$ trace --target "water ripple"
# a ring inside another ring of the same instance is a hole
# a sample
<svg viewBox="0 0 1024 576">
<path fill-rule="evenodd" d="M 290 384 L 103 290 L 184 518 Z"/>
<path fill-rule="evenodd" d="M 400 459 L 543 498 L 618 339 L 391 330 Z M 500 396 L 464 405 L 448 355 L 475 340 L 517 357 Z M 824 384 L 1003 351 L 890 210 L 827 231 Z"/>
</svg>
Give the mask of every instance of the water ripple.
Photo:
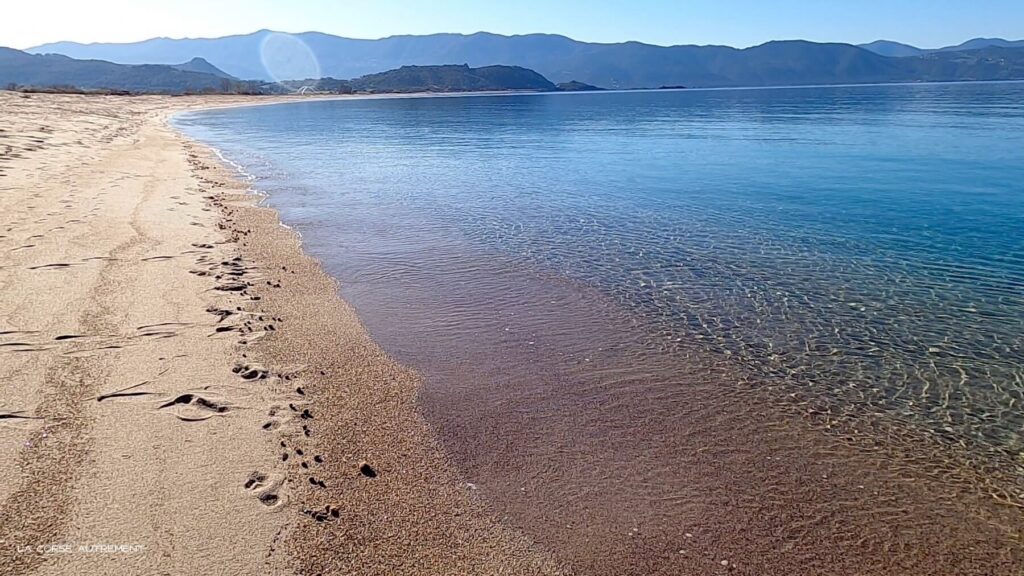
<svg viewBox="0 0 1024 576">
<path fill-rule="evenodd" d="M 991 84 L 587 95 L 345 102 L 208 113 L 180 120 L 187 129 L 210 140 L 261 176 L 286 221 L 302 230 L 308 246 L 352 291 L 387 291 L 389 300 L 373 300 L 377 317 L 418 321 L 395 341 L 407 350 L 426 340 L 464 348 L 509 345 L 480 336 L 515 324 L 496 312 L 526 301 L 532 331 L 562 336 L 563 362 L 588 356 L 587 339 L 560 311 L 574 305 L 521 289 L 521 277 L 555 278 L 606 297 L 636 330 L 630 366 L 603 367 L 594 379 L 633 382 L 661 374 L 637 393 L 657 395 L 673 385 L 673 372 L 652 369 L 654 356 L 683 358 L 706 366 L 731 365 L 750 386 L 772 385 L 818 403 L 834 417 L 895 423 L 974 453 L 983 468 L 997 468 L 1016 479 L 1018 496 L 1024 498 L 1024 108 L 1024 85 Z"/>
</svg>

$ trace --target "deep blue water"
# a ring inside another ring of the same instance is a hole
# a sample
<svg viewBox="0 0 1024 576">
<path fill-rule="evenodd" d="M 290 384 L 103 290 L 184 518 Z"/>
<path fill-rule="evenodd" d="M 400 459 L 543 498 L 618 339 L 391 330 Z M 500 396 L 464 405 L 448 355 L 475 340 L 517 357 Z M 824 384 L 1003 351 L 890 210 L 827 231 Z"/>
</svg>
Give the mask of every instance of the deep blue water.
<svg viewBox="0 0 1024 576">
<path fill-rule="evenodd" d="M 621 368 L 645 373 L 645 364 L 735 366 L 739 378 L 812 397 L 835 414 L 885 419 L 1015 465 L 1023 478 L 1024 380 L 1024 84 L 1008 83 L 354 100 L 257 107 L 184 115 L 176 121 L 187 133 L 212 144 L 251 173 L 285 222 L 301 231 L 307 250 L 322 260 L 385 346 L 430 375 L 434 366 L 456 364 L 484 377 L 538 362 L 586 379 L 578 364 L 599 354 L 607 339 L 591 335 L 618 325 L 637 352 L 620 356 Z M 515 352 L 543 344 L 545 353 Z M 439 382 L 453 373 L 436 369 Z"/>
</svg>

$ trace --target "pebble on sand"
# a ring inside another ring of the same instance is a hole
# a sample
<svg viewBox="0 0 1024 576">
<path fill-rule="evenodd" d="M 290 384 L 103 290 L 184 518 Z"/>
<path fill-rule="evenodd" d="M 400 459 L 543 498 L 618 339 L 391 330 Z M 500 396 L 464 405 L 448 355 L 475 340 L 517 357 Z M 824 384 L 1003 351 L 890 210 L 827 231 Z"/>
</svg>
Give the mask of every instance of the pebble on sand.
<svg viewBox="0 0 1024 576">
<path fill-rule="evenodd" d="M 361 461 L 359 465 L 359 472 L 364 476 L 370 478 L 377 478 L 377 473 L 373 467 L 365 461 Z"/>
</svg>

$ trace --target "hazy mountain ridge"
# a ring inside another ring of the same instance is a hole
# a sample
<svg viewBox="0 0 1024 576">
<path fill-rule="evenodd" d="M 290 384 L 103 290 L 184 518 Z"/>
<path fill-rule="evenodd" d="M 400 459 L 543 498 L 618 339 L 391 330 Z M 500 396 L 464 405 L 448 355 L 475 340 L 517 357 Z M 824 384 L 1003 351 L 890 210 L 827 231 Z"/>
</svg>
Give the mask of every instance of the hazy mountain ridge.
<svg viewBox="0 0 1024 576">
<path fill-rule="evenodd" d="M 124 65 L 98 60 L 79 60 L 56 54 L 36 55 L 8 48 L 0 48 L 0 86 L 51 87 L 63 86 L 84 90 L 113 90 L 146 93 L 225 92 L 242 92 L 252 87 L 252 83 L 241 83 L 219 75 L 194 70 L 188 68 L 204 68 L 199 62 L 189 62 L 180 66 L 160 65 Z"/>
<path fill-rule="evenodd" d="M 926 54 L 917 58 L 918 62 L 917 68 L 922 81 L 943 81 L 952 76 L 964 81 L 1016 80 L 1024 79 L 1024 48 L 1010 48 L 994 46 L 980 50 L 956 51 L 942 51 Z"/>
<path fill-rule="evenodd" d="M 1000 38 L 975 38 L 954 46 L 932 49 L 923 49 L 907 44 L 886 40 L 879 40 L 858 46 L 884 56 L 898 57 L 921 56 L 929 53 L 944 52 L 953 52 L 985 49 L 990 48 L 1024 48 L 1024 40 L 1016 41 L 1010 41 Z"/>
<path fill-rule="evenodd" d="M 543 34 L 504 36 L 489 33 L 395 36 L 378 40 L 349 39 L 316 32 L 295 34 L 317 58 L 322 77 L 353 78 L 411 65 L 465 64 L 475 68 L 493 65 L 518 66 L 534 70 L 556 84 L 574 80 L 606 88 L 632 88 L 684 85 L 692 87 L 710 87 L 917 81 L 927 78 L 946 81 L 964 79 L 958 76 L 936 76 L 934 62 L 912 60 L 924 56 L 894 58 L 847 44 L 823 44 L 800 41 L 771 42 L 746 49 L 717 46 L 659 46 L 637 42 L 610 44 L 588 43 L 557 35 Z M 260 52 L 262 43 L 275 32 L 264 30 L 252 34 L 212 39 L 156 39 L 130 44 L 90 44 L 58 43 L 33 48 L 32 52 L 58 52 L 78 58 L 100 58 L 128 64 L 149 63 L 179 63 L 199 56 L 234 77 L 268 80 L 272 77 L 264 68 Z M 984 68 L 993 79 L 1006 77 L 1007 73 Z M 970 79 L 987 79 L 984 74 L 966 71 Z M 971 41 L 966 44 L 974 46 L 985 42 Z"/>
<path fill-rule="evenodd" d="M 914 46 L 897 42 L 884 40 L 878 40 L 873 42 L 859 45 L 859 47 L 883 56 L 894 57 L 921 56 L 925 51 Z"/>
<path fill-rule="evenodd" d="M 559 87 L 534 71 L 520 67 L 496 66 L 473 68 L 466 66 L 410 66 L 348 80 L 328 78 L 285 82 L 237 81 L 199 57 L 181 65 L 126 65 L 97 60 L 79 60 L 60 55 L 34 55 L 12 49 L 0 48 L 0 87 L 71 91 L 103 91 L 139 93 L 228 93 L 277 94 L 308 90 L 336 93 L 402 93 L 425 92 L 512 91 L 560 91 Z M 585 85 L 577 83 L 565 89 L 586 90 Z"/>
</svg>

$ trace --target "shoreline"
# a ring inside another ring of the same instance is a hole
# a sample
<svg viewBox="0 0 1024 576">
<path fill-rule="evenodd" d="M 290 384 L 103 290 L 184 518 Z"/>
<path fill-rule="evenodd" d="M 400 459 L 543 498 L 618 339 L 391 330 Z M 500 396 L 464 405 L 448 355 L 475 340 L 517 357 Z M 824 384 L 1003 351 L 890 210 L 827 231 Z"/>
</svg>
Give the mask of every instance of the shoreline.
<svg viewBox="0 0 1024 576">
<path fill-rule="evenodd" d="M 361 100 L 498 97 L 535 96 L 563 96 L 608 94 L 697 92 L 822 89 L 892 87 L 941 86 L 1000 84 L 1023 84 L 1024 79 L 1018 80 L 979 80 L 874 83 L 756 86 L 664 88 L 606 89 L 587 91 L 508 91 L 424 92 L 367 94 L 268 95 L 250 96 L 221 95 L 199 96 L 151 96 L 143 95 L 123 98 L 187 98 L 267 100 L 262 102 L 233 102 L 220 105 L 212 102 L 201 106 L 177 110 L 173 114 L 209 111 L 224 108 L 240 108 L 334 101 Z"/>
<path fill-rule="evenodd" d="M 597 550 L 602 543 L 579 526 L 562 541 L 540 542 L 504 519 L 461 476 L 420 412 L 416 396 L 423 379 L 381 349 L 316 259 L 303 252 L 299 236 L 207 147 L 183 136 L 167 122 L 182 107 L 249 105 L 248 100 L 147 98 L 123 107 L 124 99 L 35 96 L 26 103 L 0 91 L 0 104 L 28 106 L 13 113 L 20 126 L 0 139 L 0 207 L 7 216 L 0 232 L 0 386 L 0 462 L 17 473 L 0 480 L 0 572 L 37 574 L 84 573 L 146 574 L 157 570 L 251 574 L 557 574 L 568 557 L 600 572 L 593 558 L 572 558 L 581 539 Z M 876 565 L 922 574 L 935 566 L 909 563 L 913 558 L 1011 570 L 1020 563 L 1020 550 L 1005 549 L 999 558 L 984 557 L 982 544 L 999 526 L 973 536 L 972 558 L 963 559 L 931 529 L 914 520 L 958 521 L 947 516 L 970 506 L 944 507 L 924 516 L 907 516 L 900 494 L 914 496 L 925 484 L 886 491 L 876 509 L 843 509 L 842 503 L 876 495 L 852 496 L 870 474 L 821 483 L 819 473 L 843 473 L 815 460 L 798 421 L 784 431 L 765 413 L 756 425 L 781 463 L 766 464 L 758 450 L 731 456 L 752 446 L 748 429 L 734 429 L 735 413 L 711 402 L 699 409 L 714 420 L 686 428 L 696 451 L 685 505 L 693 508 L 695 538 L 670 549 L 673 559 L 696 572 L 749 571 L 773 565 L 768 536 L 800 542 L 811 529 L 831 528 L 861 512 L 879 529 L 865 547 L 881 554 L 891 543 L 900 560 Z M 770 503 L 716 484 L 728 470 L 777 488 L 797 488 Z M 824 573 L 847 562 L 841 540 L 819 535 L 822 556 L 804 549 L 807 573 Z M 32 547 L 60 544 L 142 546 L 113 554 L 37 550 Z M 830 509 L 799 509 L 793 496 L 836 500 Z M 721 542 L 738 517 L 756 528 L 751 534 Z M 650 548 L 649 571 L 658 569 L 660 549 Z M 1003 542 L 1021 542 L 1019 533 L 1003 535 Z M 929 501 L 913 499 L 916 513 Z"/>
<path fill-rule="evenodd" d="M 300 523 L 284 542 L 305 573 L 395 574 L 396 569 L 413 573 L 476 573 L 559 574 L 556 564 L 519 535 L 490 516 L 444 456 L 417 409 L 415 395 L 422 382 L 419 376 L 387 355 L 370 337 L 349 304 L 338 296 L 338 282 L 323 271 L 319 262 L 302 251 L 299 234 L 281 222 L 275 209 L 260 205 L 262 197 L 244 190 L 245 184 L 218 163 L 213 150 L 199 143 L 190 143 L 197 167 L 220 191 L 216 200 L 244 262 L 254 262 L 264 269 L 278 271 L 268 282 L 254 284 L 248 293 L 258 299 L 259 313 L 286 327 L 248 350 L 247 357 L 262 366 L 288 366 L 287 381 L 295 384 L 296 402 L 308 402 L 310 413 L 296 403 L 297 421 L 289 432 L 282 432 L 281 456 L 294 464 L 303 506 L 299 512 L 313 520 Z M 386 534 L 395 530 L 415 534 L 416 542 Z M 373 550 L 372 565 L 364 564 L 365 547 Z M 288 330 L 290 322 L 297 322 L 302 329 Z"/>
<path fill-rule="evenodd" d="M 1019 522 L 1012 509 L 999 510 L 984 492 L 972 493 L 977 483 L 939 473 L 927 478 L 927 458 L 942 458 L 946 452 L 920 442 L 880 447 L 872 442 L 898 432 L 880 428 L 864 437 L 840 423 L 809 398 L 795 395 L 782 410 L 750 390 L 738 390 L 732 395 L 714 390 L 694 391 L 699 412 L 683 404 L 675 407 L 694 413 L 695 422 L 677 422 L 664 406 L 638 406 L 633 412 L 679 424 L 689 438 L 675 442 L 684 451 L 674 453 L 646 441 L 641 455 L 624 444 L 612 450 L 624 456 L 610 459 L 581 432 L 570 452 L 523 449 L 529 437 L 500 414 L 489 414 L 485 406 L 502 406 L 519 415 L 556 411 L 580 423 L 572 392 L 541 406 L 518 405 L 514 396 L 487 387 L 486 374 L 475 374 L 456 383 L 476 386 L 446 398 L 444 377 L 424 390 L 438 404 L 452 403 L 485 423 L 427 415 L 437 431 L 461 430 L 445 440 L 445 449 L 466 476 L 480 487 L 490 506 L 584 573 L 614 574 L 717 569 L 722 558 L 746 568 L 802 570 L 815 574 L 837 569 L 875 573 L 913 573 L 912 565 L 925 572 L 944 565 L 952 573 L 990 573 L 997 561 L 1003 570 L 1020 562 L 1009 543 L 1020 540 Z M 593 454 L 592 464 L 609 474 L 628 469 L 640 484 L 671 486 L 644 500 L 620 504 L 635 495 L 582 484 L 582 488 L 602 495 L 576 502 L 578 468 L 571 467 L 581 454 Z M 391 329 L 401 330 L 406 318 L 389 323 L 376 312 L 382 301 L 402 299 L 378 286 L 361 289 L 380 293 L 373 297 L 346 301 L 363 313 L 375 339 Z M 654 460 L 703 471 L 694 478 L 682 472 L 685 481 L 653 475 L 640 463 L 655 453 Z M 678 525 L 665 531 L 654 517 L 669 509 L 679 525 L 703 534 L 700 543 L 689 541 Z M 814 524 L 814 536 L 794 542 L 781 535 Z M 433 377 L 428 361 L 400 355 L 399 360 Z M 643 526 L 643 544 L 623 537 L 622 526 Z M 984 547 L 975 535 L 992 529 L 1009 531 Z M 407 311 L 412 325 L 429 321 L 430 310 Z M 540 429 L 544 423 L 520 415 L 519 428 Z M 606 434 L 616 420 L 610 416 L 602 428 L 588 431 L 595 436 Z M 377 341 L 400 353 L 402 341 L 385 338 Z M 763 510 L 767 518 L 745 517 L 746 508 Z M 756 538 L 728 524 L 740 519 Z M 458 354 L 444 354 L 441 363 L 461 361 Z M 476 401 L 454 402 L 460 393 L 476 397 Z M 626 404 L 628 399 L 606 398 L 607 404 Z M 529 456 L 502 450 L 503 442 Z M 710 502 L 730 503 L 712 513 Z M 898 542 L 899 553 L 889 558 L 892 543 Z M 972 517 L 959 527 L 951 519 Z M 594 514 L 595 505 L 614 510 Z M 787 518 L 782 526 L 774 525 L 772 518 Z M 714 457 L 692 456 L 710 449 Z M 555 428 L 553 436 L 575 432 Z M 942 469 L 959 472 L 959 463 Z M 421 395 L 420 410 L 430 412 Z M 330 263 L 329 251 L 318 252 Z M 687 559 L 672 556 L 686 550 Z M 524 488 L 529 497 L 517 497 Z"/>
<path fill-rule="evenodd" d="M 7 216 L 0 234 L 4 257 L 0 258 L 0 353 L 5 360 L 0 371 L 0 461 L 11 472 L 0 481 L 0 572 L 23 574 L 97 573 L 148 574 L 158 569 L 184 573 L 230 572 L 240 574 L 374 573 L 558 574 L 558 565 L 529 541 L 491 517 L 446 461 L 414 407 L 418 377 L 397 365 L 371 341 L 351 309 L 337 296 L 335 283 L 301 250 L 297 237 L 207 150 L 171 128 L 166 120 L 182 108 L 250 104 L 248 100 L 97 97 L 0 94 L 0 101 L 17 124 L 0 134 L 0 204 Z"/>
</svg>

